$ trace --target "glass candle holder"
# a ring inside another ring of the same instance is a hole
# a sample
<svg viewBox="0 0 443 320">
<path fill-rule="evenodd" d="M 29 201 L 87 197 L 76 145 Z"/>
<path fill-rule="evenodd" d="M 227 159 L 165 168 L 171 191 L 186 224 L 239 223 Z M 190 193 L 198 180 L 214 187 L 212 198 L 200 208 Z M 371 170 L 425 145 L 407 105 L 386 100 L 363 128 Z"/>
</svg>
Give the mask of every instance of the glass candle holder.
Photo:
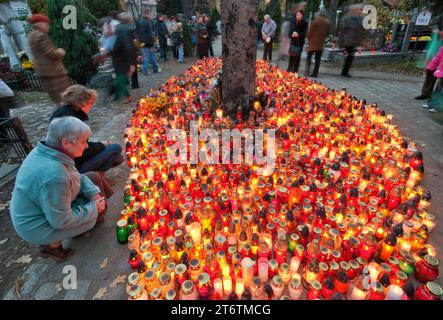
<svg viewBox="0 0 443 320">
<path fill-rule="evenodd" d="M 273 290 L 274 296 L 276 298 L 280 298 L 283 293 L 285 287 L 283 283 L 281 278 L 277 275 L 273 277 L 271 282 L 271 286 Z"/>
<path fill-rule="evenodd" d="M 416 280 L 422 283 L 425 283 L 429 281 L 433 281 L 438 277 L 439 273 L 439 260 L 435 257 L 430 255 L 426 255 L 423 259 L 417 262 L 415 266 L 415 271 L 414 276 Z"/>
<path fill-rule="evenodd" d="M 310 300 L 315 300 L 320 299 L 322 286 L 320 282 L 316 280 L 314 280 L 310 285 L 309 290 L 307 293 L 307 299 Z"/>
<path fill-rule="evenodd" d="M 290 282 L 288 287 L 288 291 L 289 295 L 292 300 L 300 300 L 301 296 L 303 293 L 303 288 L 302 284 L 300 280 L 295 278 L 292 278 Z"/>
<path fill-rule="evenodd" d="M 199 296 L 198 297 L 198 292 L 195 288 L 193 281 L 189 280 L 186 280 L 181 287 L 181 289 L 179 295 L 179 299 L 182 300 L 198 300 Z"/>
<path fill-rule="evenodd" d="M 290 267 L 288 263 L 282 263 L 279 267 L 278 274 L 280 277 L 284 285 L 286 285 L 290 282 L 292 275 L 291 270 L 290 272 Z"/>
<path fill-rule="evenodd" d="M 418 286 L 415 292 L 414 297 L 415 300 L 426 300 L 437 301 L 441 300 L 441 299 L 443 295 L 443 290 L 437 283 L 433 282 L 427 282 L 426 284 L 422 284 Z"/>
</svg>

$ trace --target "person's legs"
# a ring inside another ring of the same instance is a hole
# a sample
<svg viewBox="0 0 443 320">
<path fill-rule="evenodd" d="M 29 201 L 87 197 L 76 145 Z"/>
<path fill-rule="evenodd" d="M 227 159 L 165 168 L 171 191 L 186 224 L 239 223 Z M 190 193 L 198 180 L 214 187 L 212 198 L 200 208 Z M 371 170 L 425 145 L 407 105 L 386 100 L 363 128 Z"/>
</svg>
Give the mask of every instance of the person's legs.
<svg viewBox="0 0 443 320">
<path fill-rule="evenodd" d="M 312 51 L 308 51 L 307 56 L 305 67 L 305 75 L 306 77 L 309 76 L 311 64 L 312 56 L 314 52 Z"/>
<path fill-rule="evenodd" d="M 99 188 L 102 195 L 103 196 L 107 199 L 111 197 L 112 196 L 114 192 L 111 187 L 106 180 L 104 176 L 104 173 L 100 172 L 88 172 L 83 174 L 88 177 L 94 185 L 95 185 Z"/>
<path fill-rule="evenodd" d="M 178 61 L 179 63 L 183 63 L 184 61 L 184 46 L 182 43 L 179 47 L 178 45 Z"/>
<path fill-rule="evenodd" d="M 316 77 L 318 76 L 321 60 L 322 55 L 322 51 L 316 51 L 315 54 L 315 64 L 313 72 L 313 76 Z"/>
<path fill-rule="evenodd" d="M 268 54 L 267 55 L 268 47 L 268 43 L 264 42 L 264 47 L 263 60 L 265 60 L 266 62 L 267 58 Z"/>
<path fill-rule="evenodd" d="M 143 75 L 148 75 L 150 59 L 149 54 L 149 50 L 148 48 L 144 48 L 142 49 L 143 57 Z"/>
<path fill-rule="evenodd" d="M 272 57 L 273 45 L 273 41 L 274 41 L 272 38 L 271 40 L 268 47 L 268 54 L 269 62 L 272 62 Z"/>
<path fill-rule="evenodd" d="M 290 72 L 295 72 L 293 71 L 294 65 L 294 63 L 295 57 L 291 55 L 289 55 L 289 59 L 287 71 Z"/>
<path fill-rule="evenodd" d="M 347 47 L 346 46 L 345 51 L 347 55 L 343 69 L 341 75 L 345 76 L 349 76 L 349 72 L 351 68 L 354 58 L 355 47 Z"/>
<path fill-rule="evenodd" d="M 429 71 L 431 70 L 426 69 L 426 75 L 425 80 L 422 87 L 422 94 L 414 99 L 420 100 L 422 100 L 429 99 L 432 95 L 437 79 L 434 75 L 434 71 Z"/>
<path fill-rule="evenodd" d="M 211 40 L 208 40 L 208 45 L 210 57 L 214 57 L 214 54 L 213 45 Z"/>
<path fill-rule="evenodd" d="M 293 68 L 294 72 L 298 73 L 299 72 L 299 68 L 301 59 L 301 54 L 295 57 L 294 58 L 294 64 Z"/>
<path fill-rule="evenodd" d="M 138 75 L 138 71 L 136 66 L 135 71 L 131 76 L 131 80 L 132 88 L 134 89 L 136 89 L 140 88 L 139 84 Z"/>
</svg>

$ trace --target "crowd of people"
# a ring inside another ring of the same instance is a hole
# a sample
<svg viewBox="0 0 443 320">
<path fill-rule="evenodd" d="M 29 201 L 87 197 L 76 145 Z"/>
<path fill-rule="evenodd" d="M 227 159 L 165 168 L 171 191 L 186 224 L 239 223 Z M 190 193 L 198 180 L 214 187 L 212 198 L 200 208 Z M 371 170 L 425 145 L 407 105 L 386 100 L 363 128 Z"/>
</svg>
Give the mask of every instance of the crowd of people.
<svg viewBox="0 0 443 320">
<path fill-rule="evenodd" d="M 307 41 L 307 53 L 305 71 L 305 76 L 317 77 L 318 75 L 325 42 L 326 38 L 331 34 L 332 28 L 332 24 L 327 18 L 327 13 L 324 11 L 317 12 L 313 21 L 309 23 L 305 17 L 304 8 L 307 5 L 302 3 L 294 9 L 292 14 L 281 25 L 280 36 L 279 41 L 280 45 L 278 61 L 282 60 L 285 56 L 289 56 L 287 72 L 298 73 L 302 56 Z M 345 62 L 341 74 L 344 77 L 351 77 L 349 73 L 353 62 L 356 49 L 361 43 L 364 31 L 362 21 L 358 7 L 350 5 L 340 25 L 338 36 L 339 38 L 339 45 L 343 48 L 345 56 Z M 266 61 L 272 62 L 272 53 L 274 41 L 279 27 L 273 19 L 269 15 L 265 15 L 263 23 L 258 20 L 256 21 L 257 33 L 257 44 L 263 43 L 264 50 L 262 59 Z M 314 69 L 310 74 L 312 60 L 315 55 Z"/>
</svg>

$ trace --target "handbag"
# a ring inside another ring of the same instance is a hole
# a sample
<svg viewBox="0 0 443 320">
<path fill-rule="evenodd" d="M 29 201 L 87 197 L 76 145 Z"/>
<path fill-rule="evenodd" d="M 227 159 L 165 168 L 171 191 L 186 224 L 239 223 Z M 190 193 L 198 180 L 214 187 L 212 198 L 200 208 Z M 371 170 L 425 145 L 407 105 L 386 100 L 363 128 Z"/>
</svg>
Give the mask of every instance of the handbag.
<svg viewBox="0 0 443 320">
<path fill-rule="evenodd" d="M 302 52 L 302 47 L 297 46 L 293 45 L 290 45 L 289 54 L 290 55 L 296 57 L 300 57 Z"/>
</svg>

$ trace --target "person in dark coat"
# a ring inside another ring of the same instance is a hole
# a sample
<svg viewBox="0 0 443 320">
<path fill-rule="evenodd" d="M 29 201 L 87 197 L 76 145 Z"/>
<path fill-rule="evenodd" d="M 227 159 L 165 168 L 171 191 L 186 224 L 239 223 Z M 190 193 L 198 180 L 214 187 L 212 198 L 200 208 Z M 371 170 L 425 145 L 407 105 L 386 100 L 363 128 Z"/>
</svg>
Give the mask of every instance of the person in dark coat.
<svg viewBox="0 0 443 320">
<path fill-rule="evenodd" d="M 143 66 L 143 71 L 144 75 L 148 75 L 149 65 L 152 64 L 153 73 L 157 73 L 161 71 L 157 62 L 157 59 L 155 45 L 155 30 L 152 21 L 152 15 L 150 10 L 145 10 L 143 18 L 137 21 L 136 26 L 136 30 L 139 42 L 142 48 L 143 55 L 144 59 Z"/>
<path fill-rule="evenodd" d="M 291 45 L 289 51 L 289 62 L 287 71 L 294 73 L 298 72 L 299 67 L 305 41 L 308 25 L 304 18 L 304 11 L 299 10 L 291 20 L 288 36 L 290 37 L 291 41 Z"/>
<path fill-rule="evenodd" d="M 103 173 L 121 164 L 124 160 L 122 153 L 122 147 L 118 144 L 112 144 L 108 141 L 98 142 L 92 142 L 88 141 L 88 147 L 84 152 L 82 156 L 74 159 L 76 168 L 80 173 L 93 172 Z M 72 85 L 62 95 L 64 105 L 56 110 L 51 117 L 50 121 L 56 118 L 72 116 L 84 122 L 89 120 L 88 114 L 94 104 L 95 104 L 97 97 L 96 91 L 87 88 L 81 85 Z M 106 186 L 106 190 L 110 190 L 110 186 Z"/>
<path fill-rule="evenodd" d="M 208 33 L 208 37 L 207 40 L 208 44 L 208 48 L 210 57 L 214 57 L 213 43 L 212 45 L 212 43 L 214 39 L 214 32 L 212 24 L 209 16 L 207 14 L 204 18 L 204 23 L 205 21 Z"/>
<path fill-rule="evenodd" d="M 313 72 L 310 76 L 313 77 L 317 77 L 318 75 L 322 55 L 324 46 L 325 39 L 329 36 L 331 29 L 331 25 L 329 21 L 326 17 L 326 13 L 322 12 L 318 12 L 314 21 L 312 21 L 309 27 L 307 35 L 308 43 L 308 54 L 306 62 L 306 68 L 305 75 L 308 76 L 309 75 L 312 57 L 315 53 L 315 64 Z"/>
<path fill-rule="evenodd" d="M 138 78 L 138 72 L 137 68 L 138 62 L 138 43 L 136 35 L 135 28 L 131 24 L 132 20 L 128 14 L 124 13 L 119 16 L 122 25 L 120 26 L 127 34 L 127 36 L 130 40 L 132 45 L 131 47 L 132 51 L 131 56 L 132 61 L 131 62 L 135 67 L 135 69 L 131 76 L 131 84 L 133 89 L 140 88 Z"/>
<path fill-rule="evenodd" d="M 202 16 L 199 16 L 198 21 L 198 30 L 197 34 L 198 38 L 197 43 L 197 47 L 198 55 L 199 59 L 204 59 L 202 58 L 208 57 L 208 42 L 207 40 L 208 36 L 208 32 L 206 24 L 205 24 Z"/>
<path fill-rule="evenodd" d="M 163 62 L 168 61 L 167 56 L 167 38 L 169 37 L 169 33 L 166 24 L 164 20 L 164 16 L 160 14 L 158 16 L 158 21 L 156 25 L 156 32 L 158 36 L 160 48 L 160 58 Z"/>
<path fill-rule="evenodd" d="M 115 94 L 114 101 L 117 101 L 124 97 L 126 103 L 133 101 L 127 87 L 128 83 L 128 76 L 132 76 L 136 68 L 136 60 L 134 46 L 128 30 L 129 26 L 121 24 L 116 27 L 116 40 L 111 53 L 114 70 L 116 74 L 116 77 L 114 85 L 114 90 Z"/>
<path fill-rule="evenodd" d="M 364 32 L 362 20 L 359 10 L 356 6 L 350 6 L 346 15 L 343 20 L 339 29 L 339 41 L 340 47 L 345 48 L 345 53 L 346 57 L 345 61 L 341 75 L 345 77 L 351 77 L 349 74 L 354 58 L 356 47 L 360 46 L 362 38 Z"/>
<path fill-rule="evenodd" d="M 432 96 L 437 79 L 434 75 L 435 70 L 430 70 L 426 67 L 426 75 L 425 80 L 422 87 L 422 94 L 414 98 L 417 100 L 426 100 L 428 99 Z M 440 39 L 443 39 L 443 13 L 442 13 L 437 21 L 436 28 L 433 32 L 437 33 Z"/>
</svg>

